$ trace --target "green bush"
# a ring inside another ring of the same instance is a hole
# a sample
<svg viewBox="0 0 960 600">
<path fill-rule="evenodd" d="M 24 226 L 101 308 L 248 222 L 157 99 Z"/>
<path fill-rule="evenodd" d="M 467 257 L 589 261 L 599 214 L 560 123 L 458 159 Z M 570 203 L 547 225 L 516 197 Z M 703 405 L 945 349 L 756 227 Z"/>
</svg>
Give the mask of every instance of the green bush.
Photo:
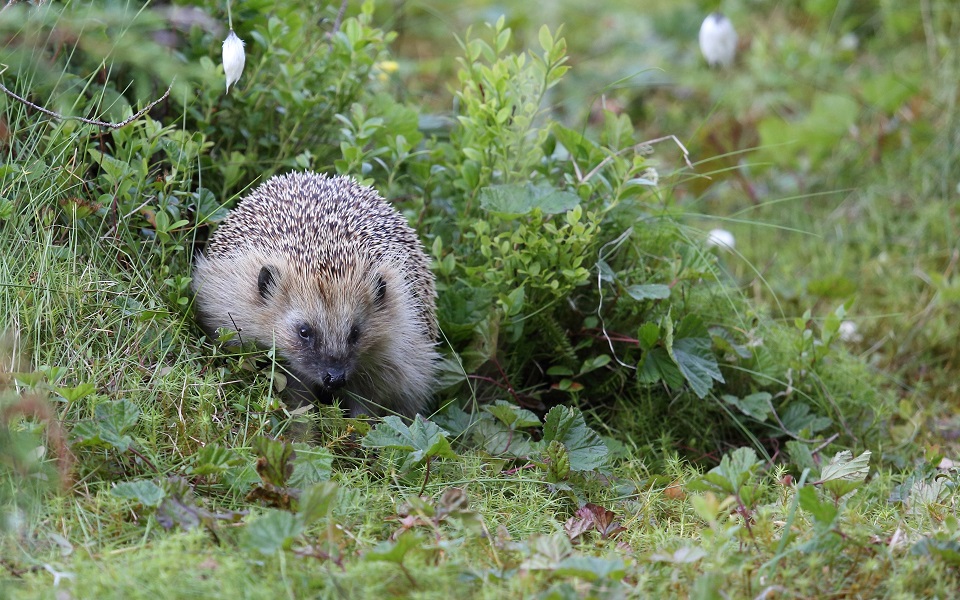
<svg viewBox="0 0 960 600">
<path fill-rule="evenodd" d="M 28 240 L 55 221 L 61 224 L 54 241 L 122 280 L 146 283 L 122 301 L 121 320 L 134 318 L 146 344 L 162 356 L 195 356 L 188 292 L 190 257 L 208 228 L 224 217 L 223 203 L 257 181 L 285 168 L 331 168 L 363 178 L 381 188 L 418 226 L 435 260 L 445 359 L 441 405 L 506 400 L 543 412 L 558 403 L 577 403 L 620 436 L 651 444 L 665 435 L 677 445 L 701 451 L 747 435 L 762 445 L 771 438 L 808 439 L 836 430 L 848 444 L 872 431 L 889 404 L 848 372 L 851 362 L 829 343 L 836 333 L 829 320 L 822 341 L 808 321 L 792 332 L 752 312 L 742 295 L 727 283 L 719 256 L 703 246 L 699 233 L 683 227 L 684 211 L 673 199 L 628 117 L 607 113 L 595 136 L 552 121 L 545 98 L 566 72 L 564 39 L 542 27 L 537 51 L 510 53 L 511 32 L 503 20 L 463 39 L 454 118 L 427 137 L 418 125 L 417 110 L 392 99 L 376 76 L 392 36 L 371 26 L 372 5 L 367 3 L 332 35 L 305 19 L 299 3 L 272 10 L 247 5 L 233 16 L 237 32 L 248 41 L 246 70 L 237 88 L 225 97 L 214 60 L 221 33 L 193 28 L 149 70 L 107 55 L 103 65 L 119 64 L 162 85 L 166 74 L 184 72 L 195 94 L 173 95 L 157 113 L 175 117 L 165 127 L 148 115 L 123 128 L 110 130 L 28 114 L 23 106 L 5 98 L 7 121 L 13 124 L 3 185 L 49 199 L 41 211 L 22 195 L 7 218 L 8 230 Z M 70 6 L 15 9 L 54 28 L 71 28 L 97 10 L 112 17 L 77 37 L 108 36 L 115 27 L 137 37 L 165 27 L 158 13 L 131 14 L 106 7 L 79 9 Z M 74 57 L 55 59 L 69 77 L 92 79 L 97 46 L 77 44 Z M 41 101 L 42 79 L 23 68 L 17 72 L 17 88 Z M 121 95 L 125 80 L 101 66 L 100 88 Z M 38 330 L 32 332 L 42 364 L 54 338 Z M 113 264 L 101 263 L 99 240 L 106 236 L 115 244 Z M 20 51 L 22 31 L 8 28 L 10 53 Z M 87 101 L 94 108 L 102 106 L 104 93 Z M 131 114 L 135 99 L 116 118 Z"/>
</svg>

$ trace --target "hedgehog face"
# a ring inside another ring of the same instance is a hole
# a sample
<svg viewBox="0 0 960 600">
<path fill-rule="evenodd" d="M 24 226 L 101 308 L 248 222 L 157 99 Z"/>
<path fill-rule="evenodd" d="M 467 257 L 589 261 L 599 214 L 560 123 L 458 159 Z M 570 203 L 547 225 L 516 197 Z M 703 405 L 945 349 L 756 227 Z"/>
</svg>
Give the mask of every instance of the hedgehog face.
<svg viewBox="0 0 960 600">
<path fill-rule="evenodd" d="M 325 392 L 332 392 L 347 385 L 367 356 L 375 351 L 379 343 L 375 332 L 389 330 L 382 325 L 388 308 L 387 282 L 381 274 L 364 270 L 361 277 L 350 279 L 343 274 L 331 273 L 308 277 L 285 274 L 277 266 L 265 265 L 258 276 L 257 290 L 266 308 L 276 315 L 274 333 L 277 347 L 295 375 L 308 385 L 321 387 Z"/>
</svg>

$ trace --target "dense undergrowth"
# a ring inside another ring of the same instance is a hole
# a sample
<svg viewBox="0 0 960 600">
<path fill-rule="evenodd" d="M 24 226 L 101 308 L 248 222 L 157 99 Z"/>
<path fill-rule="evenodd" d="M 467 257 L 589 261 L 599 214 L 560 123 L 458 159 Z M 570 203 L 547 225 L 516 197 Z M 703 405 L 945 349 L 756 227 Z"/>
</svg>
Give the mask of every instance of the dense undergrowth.
<svg viewBox="0 0 960 600">
<path fill-rule="evenodd" d="M 58 114 L 121 121 L 171 87 L 170 98 L 126 127 L 111 129 L 50 116 L 4 96 L 0 207 L 0 400 L 4 409 L 0 438 L 0 589 L 9 595 L 270 597 L 288 596 L 445 596 L 455 589 L 475 595 L 619 596 L 944 595 L 955 588 L 960 526 L 955 515 L 956 472 L 936 469 L 945 447 L 917 443 L 926 408 L 887 383 L 878 366 L 899 377 L 916 374 L 926 336 L 868 362 L 849 353 L 842 324 L 867 301 L 842 292 L 856 281 L 851 259 L 815 276 L 827 253 L 797 244 L 798 259 L 812 263 L 801 278 L 785 277 L 767 249 L 810 222 L 776 223 L 770 214 L 782 205 L 816 205 L 827 182 L 807 175 L 848 155 L 832 147 L 850 125 L 837 98 L 794 97 L 796 118 L 778 122 L 773 101 L 753 120 L 757 161 L 738 164 L 744 126 L 718 98 L 692 137 L 690 166 L 675 142 L 644 143 L 663 134 L 685 134 L 663 93 L 623 97 L 623 108 L 587 114 L 564 36 L 584 36 L 582 28 L 521 27 L 522 47 L 504 21 L 465 29 L 450 77 L 452 111 L 429 112 L 408 94 L 425 80 L 396 72 L 395 35 L 378 28 L 373 3 L 351 8 L 341 24 L 332 5 L 316 18 L 301 4 L 234 6 L 234 28 L 247 43 L 247 69 L 226 97 L 216 57 L 226 30 L 223 5 L 199 2 L 200 13 L 183 7 L 69 3 L 10 6 L 0 11 L 5 86 Z M 436 412 L 413 422 L 346 420 L 335 406 L 291 415 L 274 389 L 271 352 L 236 355 L 217 347 L 193 322 L 189 288 L 192 257 L 238 195 L 274 173 L 292 169 L 346 172 L 374 185 L 414 223 L 434 261 L 444 359 Z M 729 96 L 746 84 L 771 93 L 759 34 L 738 75 L 726 73 Z M 826 20 L 816 7 L 793 3 L 771 12 L 771 23 L 804 39 L 796 17 Z M 738 237 L 737 253 L 707 243 L 706 227 L 727 216 Z M 914 223 L 868 221 L 902 237 L 936 218 L 922 211 Z M 318 433 L 310 445 L 275 440 L 307 419 Z M 805 161 L 805 170 L 791 171 L 772 150 L 779 139 L 798 140 L 789 161 Z M 893 23 L 865 39 L 905 39 L 923 45 Z M 757 209 L 737 214 L 736 189 L 756 193 Z M 865 184 L 835 211 L 865 202 L 879 192 Z M 954 226 L 949 222 L 930 234 L 949 249 Z M 710 97 L 711 87 L 683 81 L 695 97 Z M 936 296 L 925 322 L 947 317 Z M 878 10 L 876 18 L 905 18 L 895 9 Z M 871 237 L 878 251 L 905 255 Z M 950 369 L 952 355 L 929 364 Z M 931 269 L 946 257 L 925 256 Z"/>
</svg>

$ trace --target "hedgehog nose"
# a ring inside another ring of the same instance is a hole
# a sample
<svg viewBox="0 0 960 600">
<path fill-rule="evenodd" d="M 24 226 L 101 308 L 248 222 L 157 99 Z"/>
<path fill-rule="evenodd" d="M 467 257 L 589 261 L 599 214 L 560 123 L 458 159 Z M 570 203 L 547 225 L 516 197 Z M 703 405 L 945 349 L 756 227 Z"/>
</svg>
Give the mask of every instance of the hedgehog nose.
<svg viewBox="0 0 960 600">
<path fill-rule="evenodd" d="M 323 385 L 330 390 L 335 390 L 343 387 L 346 383 L 346 374 L 343 369 L 331 368 L 323 372 L 322 379 Z"/>
</svg>

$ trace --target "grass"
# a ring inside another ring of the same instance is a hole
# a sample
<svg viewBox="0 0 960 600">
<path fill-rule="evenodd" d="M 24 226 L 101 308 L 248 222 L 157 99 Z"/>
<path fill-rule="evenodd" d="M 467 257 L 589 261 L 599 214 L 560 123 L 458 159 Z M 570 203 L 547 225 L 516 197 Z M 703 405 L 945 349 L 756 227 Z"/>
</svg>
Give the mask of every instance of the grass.
<svg viewBox="0 0 960 600">
<path fill-rule="evenodd" d="M 875 394 L 893 394 L 899 402 L 874 433 L 869 473 L 849 473 L 850 493 L 833 494 L 823 468 L 834 452 L 807 458 L 801 447 L 763 439 L 754 444 L 770 456 L 732 466 L 732 446 L 690 459 L 678 422 L 654 423 L 649 414 L 671 414 L 676 421 L 695 422 L 703 406 L 630 405 L 604 411 L 579 402 L 616 456 L 606 471 L 578 473 L 557 482 L 544 464 L 491 455 L 467 444 L 454 445 L 456 456 L 405 469 L 397 453 L 363 450 L 356 424 L 326 410 L 317 451 L 333 465 L 317 469 L 339 489 L 329 511 L 288 537 L 278 533 L 290 512 L 264 507 L 246 496 L 257 477 L 255 439 L 288 427 L 268 376 L 245 371 L 206 341 L 182 304 L 174 275 L 190 272 L 190 249 L 134 236 L 112 222 L 57 218 L 87 189 L 89 173 L 70 166 L 98 143 L 65 125 L 41 124 L 18 103 L 3 104 L 13 143 L 6 143 L 1 195 L 13 208 L 0 224 L 0 327 L 19 336 L 0 345 L 0 403 L 14 416 L 0 441 L 0 507 L 8 507 L 0 538 L 0 595 L 13 598 L 88 597 L 477 597 L 951 597 L 960 584 L 957 470 L 936 466 L 957 455 L 958 353 L 953 315 L 959 302 L 957 266 L 956 55 L 956 8 L 934 2 L 929 24 L 941 37 L 896 32 L 897 9 L 876 12 L 890 29 L 863 35 L 863 48 L 853 59 L 838 50 L 796 59 L 816 24 L 835 23 L 814 37 L 825 44 L 845 33 L 833 20 L 782 3 L 763 16 L 734 11 L 735 22 L 756 24 L 751 50 L 734 73 L 706 74 L 679 39 L 696 7 L 646 8 L 668 42 L 623 41 L 625 25 L 639 19 L 635 7 L 613 6 L 608 15 L 624 19 L 603 38 L 585 26 L 570 32 L 571 48 L 624 48 L 635 62 L 658 51 L 674 58 L 671 85 L 618 89 L 610 93 L 651 137 L 675 132 L 697 157 L 744 152 L 716 160 L 712 180 L 693 179 L 673 190 L 691 236 L 717 225 L 733 231 L 738 253 L 722 254 L 722 267 L 752 303 L 739 322 L 765 311 L 788 324 L 808 310 L 818 322 L 845 302 L 862 338 L 828 357 L 852 397 L 831 399 L 835 404 L 880 402 Z M 870 88 L 876 68 L 896 50 L 936 75 L 889 113 L 866 101 L 857 136 L 808 137 L 787 161 L 769 163 L 776 154 L 748 132 L 784 109 L 801 116 L 810 110 L 817 92 L 841 89 L 846 77 L 855 93 Z M 16 417 L 36 399 L 49 404 L 70 432 L 98 416 L 97 409 L 127 399 L 140 411 L 134 423 L 118 432 L 133 439 L 132 452 L 114 445 L 75 445 L 71 479 L 58 482 L 43 435 L 56 429 L 48 420 Z M 197 498 L 176 504 L 180 524 L 203 511 L 226 518 L 188 530 L 163 528 L 161 510 L 114 493 L 119 483 L 166 480 L 185 476 Z M 575 67 L 556 101 L 570 121 L 586 121 L 589 102 L 583 97 L 597 71 Z M 586 502 L 607 510 L 623 530 L 607 537 L 595 528 L 574 536 Z M 431 75 L 414 73 L 410 91 L 437 84 L 441 50 L 401 64 L 430 68 Z M 200 474 L 201 452 L 212 447 L 227 449 L 236 460 Z M 443 493 L 462 488 L 469 501 L 441 519 Z M 776 65 L 798 59 L 799 82 L 785 83 Z M 879 138 L 881 123 L 900 118 L 897 142 Z M 629 70 L 626 56 L 603 54 L 614 74 Z M 429 27 L 399 48 L 431 44 Z M 283 548 L 264 554 L 257 548 L 281 539 Z M 658 146 L 664 173 L 675 158 Z M 885 383 L 880 393 L 867 383 L 877 376 Z M 751 202 L 746 185 L 765 192 Z M 731 148 L 715 146 L 729 134 Z M 791 357 L 773 356 L 779 368 Z M 301 446 L 297 461 L 311 457 Z"/>
</svg>

